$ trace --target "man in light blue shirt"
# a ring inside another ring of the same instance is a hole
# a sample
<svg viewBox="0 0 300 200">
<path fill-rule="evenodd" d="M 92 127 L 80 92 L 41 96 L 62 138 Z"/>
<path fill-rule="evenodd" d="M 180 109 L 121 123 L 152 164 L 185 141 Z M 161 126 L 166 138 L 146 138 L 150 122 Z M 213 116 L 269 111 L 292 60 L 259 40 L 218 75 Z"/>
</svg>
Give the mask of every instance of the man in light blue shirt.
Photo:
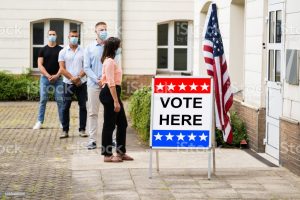
<svg viewBox="0 0 300 200">
<path fill-rule="evenodd" d="M 78 45 L 78 39 L 79 35 L 76 30 L 72 30 L 69 34 L 69 45 L 64 48 L 64 49 L 60 51 L 59 55 L 58 60 L 60 67 L 62 75 L 63 73 L 64 95 L 63 120 L 63 131 L 61 134 L 60 138 L 64 138 L 68 137 L 69 126 L 70 118 L 70 107 L 72 102 L 72 98 L 75 93 L 78 101 L 79 107 L 79 135 L 82 137 L 86 137 L 87 135 L 85 132 L 86 127 L 87 115 L 86 103 L 87 97 L 87 91 L 86 78 L 85 74 L 83 70 L 84 54 L 84 49 Z"/>
<path fill-rule="evenodd" d="M 101 87 L 102 66 L 101 59 L 104 47 L 104 42 L 107 37 L 107 26 L 105 22 L 98 22 L 95 26 L 95 32 L 97 36 L 95 41 L 94 41 L 85 49 L 84 58 L 84 71 L 88 77 L 87 81 L 88 99 L 88 120 L 89 124 L 88 128 L 89 140 L 87 147 L 89 149 L 96 149 L 96 140 L 95 136 L 98 129 L 98 116 L 100 103 L 99 98 Z"/>
</svg>

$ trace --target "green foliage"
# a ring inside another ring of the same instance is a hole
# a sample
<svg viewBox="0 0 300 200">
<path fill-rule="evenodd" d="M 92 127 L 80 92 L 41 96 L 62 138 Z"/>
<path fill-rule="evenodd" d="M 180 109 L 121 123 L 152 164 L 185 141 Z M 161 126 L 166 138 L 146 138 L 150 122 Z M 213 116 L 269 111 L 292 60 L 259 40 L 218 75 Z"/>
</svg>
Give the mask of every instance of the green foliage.
<svg viewBox="0 0 300 200">
<path fill-rule="evenodd" d="M 0 72 L 0 101 L 22 100 L 34 99 L 38 98 L 39 94 L 38 86 L 39 82 L 27 74 L 18 75 L 14 75 L 3 72 Z"/>
<path fill-rule="evenodd" d="M 236 112 L 231 112 L 230 115 L 231 122 L 233 133 L 233 140 L 231 145 L 226 144 L 223 139 L 222 133 L 220 130 L 216 130 L 216 139 L 218 146 L 229 146 L 240 147 L 240 140 L 241 142 L 244 138 L 248 144 L 248 136 L 247 136 L 245 123 L 240 119 Z"/>
<path fill-rule="evenodd" d="M 33 78 L 28 72 L 27 74 L 15 75 L 4 72 L 0 72 L 0 101 L 12 101 L 33 100 L 39 100 L 39 80 L 35 78 Z M 54 95 L 52 90 L 49 94 L 49 100 L 54 100 Z"/>
<path fill-rule="evenodd" d="M 143 87 L 142 89 L 136 90 L 130 98 L 129 108 L 129 112 L 132 122 L 133 126 L 137 131 L 141 139 L 146 142 L 149 140 L 150 124 L 151 103 L 151 88 L 149 87 Z"/>
</svg>

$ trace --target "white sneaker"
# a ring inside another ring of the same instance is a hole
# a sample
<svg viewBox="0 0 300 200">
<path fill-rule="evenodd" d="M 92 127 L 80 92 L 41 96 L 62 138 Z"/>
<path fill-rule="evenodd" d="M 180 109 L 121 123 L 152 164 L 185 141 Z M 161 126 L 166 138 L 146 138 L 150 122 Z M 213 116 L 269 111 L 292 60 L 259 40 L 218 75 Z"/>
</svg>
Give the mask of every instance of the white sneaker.
<svg viewBox="0 0 300 200">
<path fill-rule="evenodd" d="M 62 130 L 63 126 L 60 122 L 60 127 Z"/>
<path fill-rule="evenodd" d="M 37 121 L 33 128 L 34 130 L 41 129 L 42 125 L 43 124 L 39 121 Z"/>
</svg>

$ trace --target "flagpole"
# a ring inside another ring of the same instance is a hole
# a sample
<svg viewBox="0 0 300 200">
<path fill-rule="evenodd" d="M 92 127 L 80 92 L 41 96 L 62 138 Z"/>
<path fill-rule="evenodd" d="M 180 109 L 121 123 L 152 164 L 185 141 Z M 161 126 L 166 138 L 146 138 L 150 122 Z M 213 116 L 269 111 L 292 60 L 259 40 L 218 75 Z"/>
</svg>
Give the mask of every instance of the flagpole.
<svg viewBox="0 0 300 200">
<path fill-rule="evenodd" d="M 211 134 L 212 138 L 212 145 L 213 167 L 213 174 L 215 175 L 216 170 L 215 151 L 216 142 L 216 138 L 215 125 L 216 127 L 215 118 L 215 95 L 214 84 L 216 83 L 213 83 L 211 88 L 212 90 L 212 95 L 213 93 L 212 98 L 212 130 L 211 128 L 212 132 Z"/>
</svg>

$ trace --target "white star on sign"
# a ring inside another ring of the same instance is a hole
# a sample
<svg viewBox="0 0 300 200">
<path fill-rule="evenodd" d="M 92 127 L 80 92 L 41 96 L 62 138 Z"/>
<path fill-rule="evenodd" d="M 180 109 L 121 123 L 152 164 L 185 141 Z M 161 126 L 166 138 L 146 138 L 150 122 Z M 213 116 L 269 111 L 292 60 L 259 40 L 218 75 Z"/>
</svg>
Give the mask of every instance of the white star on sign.
<svg viewBox="0 0 300 200">
<path fill-rule="evenodd" d="M 185 90 L 185 89 L 187 85 L 184 85 L 183 82 L 180 86 L 179 84 L 180 90 Z"/>
<path fill-rule="evenodd" d="M 203 91 L 204 90 L 208 91 L 208 89 L 209 85 L 205 85 L 207 84 L 205 82 L 202 86 L 201 84 L 202 90 Z"/>
<path fill-rule="evenodd" d="M 189 137 L 189 141 L 194 140 L 195 142 L 195 139 L 196 135 L 192 135 L 194 134 L 192 132 L 191 135 L 187 136 Z"/>
<path fill-rule="evenodd" d="M 200 141 L 204 141 L 202 140 L 206 141 L 206 138 L 209 136 L 206 136 L 203 132 L 202 135 L 198 136 L 200 137 Z"/>
<path fill-rule="evenodd" d="M 184 137 L 186 136 L 182 135 L 182 133 L 179 134 L 181 135 L 177 135 L 178 139 L 178 142 L 180 140 L 184 140 Z"/>
<path fill-rule="evenodd" d="M 167 139 L 167 141 L 169 140 L 173 140 L 172 139 L 174 135 L 171 135 L 170 131 L 168 135 L 166 135 Z"/>
<path fill-rule="evenodd" d="M 168 84 L 168 89 L 169 91 L 172 90 L 174 91 L 175 84 L 174 86 L 171 82 L 169 86 Z"/>
<path fill-rule="evenodd" d="M 197 88 L 198 86 L 194 84 L 194 81 L 192 85 L 190 85 L 191 90 L 197 90 Z"/>
<path fill-rule="evenodd" d="M 162 135 L 158 134 L 160 133 L 158 131 L 157 135 L 153 135 L 155 136 L 155 140 L 161 140 Z"/>
<path fill-rule="evenodd" d="M 158 86 L 157 84 L 157 90 L 163 90 L 164 87 L 160 82 Z"/>
</svg>

